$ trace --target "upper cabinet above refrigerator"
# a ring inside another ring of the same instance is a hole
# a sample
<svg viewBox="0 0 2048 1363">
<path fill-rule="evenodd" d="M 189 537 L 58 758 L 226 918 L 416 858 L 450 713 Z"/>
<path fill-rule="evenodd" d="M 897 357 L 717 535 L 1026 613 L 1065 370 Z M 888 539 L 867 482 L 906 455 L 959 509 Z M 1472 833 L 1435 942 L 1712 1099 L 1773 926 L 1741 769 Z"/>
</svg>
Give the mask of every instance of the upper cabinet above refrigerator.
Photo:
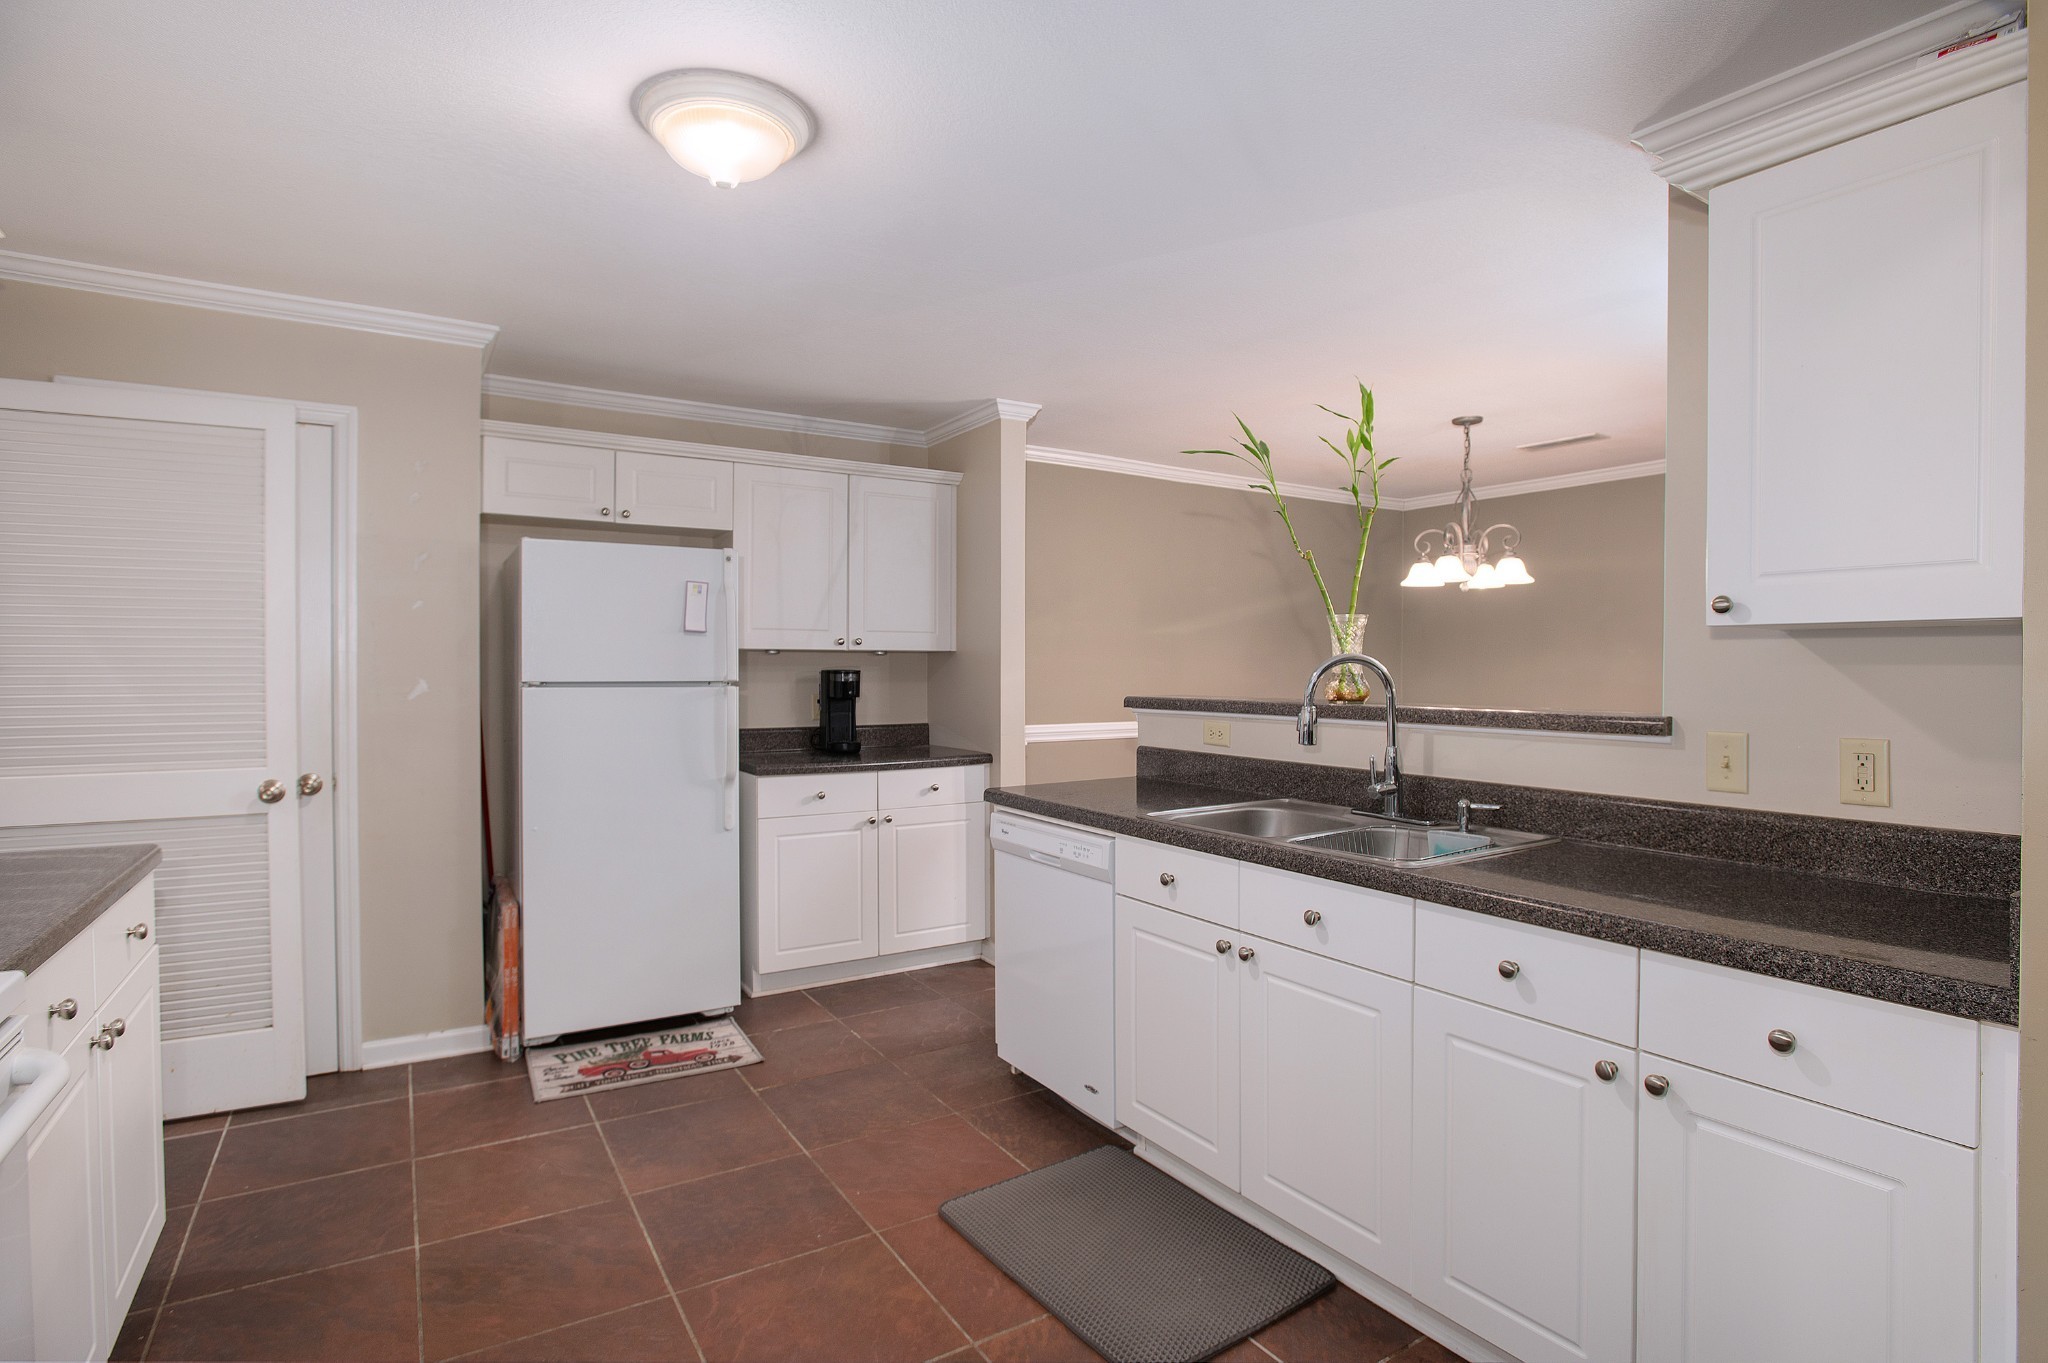
<svg viewBox="0 0 2048 1363">
<path fill-rule="evenodd" d="M 1669 181 L 1708 202 L 1706 566 L 1700 613 L 1709 626 L 1796 626 L 2013 619 L 2021 614 L 2028 33 L 2015 26 L 1968 34 L 1953 7 L 1636 133 Z"/>
</svg>

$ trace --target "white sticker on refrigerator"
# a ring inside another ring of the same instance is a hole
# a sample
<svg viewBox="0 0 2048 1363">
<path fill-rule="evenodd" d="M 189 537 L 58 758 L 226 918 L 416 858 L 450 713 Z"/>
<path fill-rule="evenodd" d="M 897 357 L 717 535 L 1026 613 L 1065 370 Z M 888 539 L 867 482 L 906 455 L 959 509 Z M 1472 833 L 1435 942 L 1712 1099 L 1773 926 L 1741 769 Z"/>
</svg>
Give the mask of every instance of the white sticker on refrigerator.
<svg viewBox="0 0 2048 1363">
<path fill-rule="evenodd" d="M 707 581 L 690 580 L 685 583 L 686 593 L 683 630 L 689 633 L 704 633 L 708 631 L 708 608 L 710 585 Z"/>
</svg>

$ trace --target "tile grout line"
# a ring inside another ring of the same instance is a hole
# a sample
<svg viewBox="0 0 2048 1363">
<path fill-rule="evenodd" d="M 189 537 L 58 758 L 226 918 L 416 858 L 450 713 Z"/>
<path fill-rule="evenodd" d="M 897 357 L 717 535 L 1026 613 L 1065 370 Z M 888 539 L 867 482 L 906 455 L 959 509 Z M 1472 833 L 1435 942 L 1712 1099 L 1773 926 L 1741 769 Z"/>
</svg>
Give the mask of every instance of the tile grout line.
<svg viewBox="0 0 2048 1363">
<path fill-rule="evenodd" d="M 232 1118 L 230 1113 L 230 1120 L 216 1133 L 218 1138 L 189 1217 L 170 1270 L 166 1275 L 162 1296 L 157 1305 L 144 1341 L 141 1357 L 147 1359 L 164 1316 L 171 1306 L 171 1294 L 203 1202 L 205 1187 L 219 1158 Z"/>
<path fill-rule="evenodd" d="M 474 1358 L 478 1355 L 524 1343 L 558 1331 L 570 1329 L 613 1317 L 653 1304 L 665 1301 L 674 1304 L 670 1296 L 656 1296 L 556 1326 L 452 1356 L 440 1363 L 458 1363 L 462 1360 Z"/>
<path fill-rule="evenodd" d="M 675 1308 L 700 1363 L 706 1355 L 670 1277 L 665 1263 L 647 1228 L 634 1194 L 627 1182 L 601 1122 L 597 1120 L 594 1108 L 587 1095 L 580 1098 L 591 1118 L 626 1203 L 642 1235 L 670 1301 Z"/>
</svg>

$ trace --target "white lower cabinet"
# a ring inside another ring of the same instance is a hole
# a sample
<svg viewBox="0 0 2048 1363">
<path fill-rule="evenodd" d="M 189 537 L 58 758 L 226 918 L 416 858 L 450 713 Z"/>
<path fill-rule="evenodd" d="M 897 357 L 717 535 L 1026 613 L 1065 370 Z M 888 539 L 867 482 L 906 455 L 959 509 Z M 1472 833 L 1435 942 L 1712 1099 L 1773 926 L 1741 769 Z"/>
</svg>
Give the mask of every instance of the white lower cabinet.
<svg viewBox="0 0 2048 1363">
<path fill-rule="evenodd" d="M 81 1034 L 63 1053 L 72 1074 L 68 1086 L 28 1139 L 27 1164 L 30 1197 L 31 1293 L 34 1317 L 34 1349 L 37 1360 L 101 1359 L 110 1351 L 114 1335 L 108 1332 L 102 1221 L 104 1199 L 99 1176 L 103 1140 L 98 1087 L 92 1080 L 88 1036 Z"/>
<path fill-rule="evenodd" d="M 1627 1360 L 1631 1353 L 1636 1092 L 1633 1051 L 1580 1034 L 1418 987 L 1415 991 L 1413 1292 L 1422 1302 L 1528 1363 Z M 1617 1067 L 1609 1081 L 1595 1068 L 1605 1061 Z"/>
<path fill-rule="evenodd" d="M 1261 939 L 1250 939 L 1254 953 L 1240 979 L 1241 1079 L 1241 1190 L 1246 1197 L 1387 1280 L 1407 1285 L 1410 1154 L 1411 984 Z"/>
<path fill-rule="evenodd" d="M 983 767 L 964 780 L 948 769 L 890 772 L 906 780 L 888 785 L 911 794 L 955 795 L 956 803 L 898 808 L 881 806 L 874 773 L 741 778 L 741 899 L 743 980 L 749 994 L 820 983 L 825 977 L 791 974 L 982 940 L 988 933 L 988 846 Z"/>
<path fill-rule="evenodd" d="M 162 1128 L 162 1068 L 158 1043 L 159 989 L 154 948 L 147 968 L 135 968 L 101 1008 L 112 1044 L 93 1050 L 93 1082 L 96 1087 L 103 1140 L 106 1244 L 106 1278 L 112 1302 L 120 1304 L 108 1323 L 110 1340 L 117 1332 L 127 1305 L 133 1298 L 166 1217 Z"/>
<path fill-rule="evenodd" d="M 1116 1096 L 1118 1121 L 1232 1190 L 1239 1186 L 1240 1128 L 1239 962 L 1232 930 L 1120 895 L 1116 902 Z"/>
<path fill-rule="evenodd" d="M 1664 1363 L 1866 1363 L 1870 1360 L 1964 1360 L 1976 1357 L 1976 1157 L 1968 1148 L 1645 1053 L 1643 1067 L 1669 1082 L 1664 1094 L 1640 1101 L 1639 1358 Z"/>
</svg>

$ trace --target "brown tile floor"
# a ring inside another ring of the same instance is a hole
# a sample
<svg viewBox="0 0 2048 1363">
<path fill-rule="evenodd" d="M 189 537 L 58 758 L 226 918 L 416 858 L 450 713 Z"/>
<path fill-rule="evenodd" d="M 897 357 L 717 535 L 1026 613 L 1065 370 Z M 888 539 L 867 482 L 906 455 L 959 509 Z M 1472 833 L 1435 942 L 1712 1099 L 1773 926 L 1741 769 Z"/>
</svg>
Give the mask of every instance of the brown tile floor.
<svg viewBox="0 0 2048 1363">
<path fill-rule="evenodd" d="M 533 1104 L 522 1071 L 484 1055 L 312 1080 L 305 1102 L 171 1124 L 166 1131 L 169 1221 L 113 1356 L 120 1359 L 581 1360 L 1029 1360 L 1033 1363 L 1096 1357 L 934 1214 L 944 1199 L 1103 1144 L 1110 1136 L 997 1061 L 992 1040 L 992 971 L 973 962 L 747 1002 L 737 1015 L 766 1057 L 761 1065 L 580 1099 Z M 1234 1363 L 1399 1359 L 1400 1363 L 1457 1363 L 1448 1352 L 1341 1287 L 1224 1355 Z"/>
</svg>

